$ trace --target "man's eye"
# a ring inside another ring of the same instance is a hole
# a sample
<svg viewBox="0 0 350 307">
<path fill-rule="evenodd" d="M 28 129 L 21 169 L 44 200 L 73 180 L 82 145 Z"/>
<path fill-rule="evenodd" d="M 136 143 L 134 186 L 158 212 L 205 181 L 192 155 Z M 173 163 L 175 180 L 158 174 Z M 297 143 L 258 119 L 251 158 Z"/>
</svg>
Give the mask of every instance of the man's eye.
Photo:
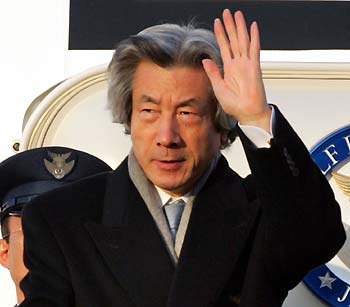
<svg viewBox="0 0 350 307">
<path fill-rule="evenodd" d="M 177 113 L 180 115 L 194 115 L 192 116 L 198 115 L 197 111 L 193 110 L 181 110 Z"/>
<path fill-rule="evenodd" d="M 145 108 L 141 109 L 141 114 L 143 114 L 145 116 L 149 116 L 153 115 L 152 116 L 158 113 L 159 112 L 155 109 L 151 108 Z"/>
<path fill-rule="evenodd" d="M 191 111 L 180 111 L 179 110 L 178 115 L 179 120 L 180 120 L 187 124 L 194 123 L 195 123 L 200 119 L 200 115 L 198 113 Z"/>
<path fill-rule="evenodd" d="M 142 108 L 140 112 L 140 118 L 147 121 L 154 120 L 159 116 L 159 112 L 155 109 L 151 108 Z"/>
<path fill-rule="evenodd" d="M 194 113 L 187 111 L 186 111 L 182 111 L 178 113 L 181 115 L 189 115 Z"/>
</svg>

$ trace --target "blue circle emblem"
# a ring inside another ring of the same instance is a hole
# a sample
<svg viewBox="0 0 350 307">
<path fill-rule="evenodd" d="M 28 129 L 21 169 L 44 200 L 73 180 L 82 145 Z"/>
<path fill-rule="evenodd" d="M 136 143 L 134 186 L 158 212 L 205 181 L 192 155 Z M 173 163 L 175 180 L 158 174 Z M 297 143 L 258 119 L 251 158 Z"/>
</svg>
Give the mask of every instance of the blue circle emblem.
<svg viewBox="0 0 350 307">
<path fill-rule="evenodd" d="M 337 256 L 328 263 L 320 266 L 309 272 L 303 280 L 307 287 L 317 296 L 332 307 L 346 307 L 350 306 L 350 237 L 345 244 L 342 249 L 338 252 Z M 337 182 L 339 189 L 344 190 L 340 193 L 346 194 L 346 205 L 350 208 L 349 190 L 350 192 L 350 177 L 343 174 L 339 175 L 336 171 L 342 167 L 348 159 L 350 154 L 350 126 L 346 126 L 335 131 L 324 138 L 310 150 L 311 156 L 323 173 L 330 181 L 333 175 L 336 182 L 336 177 L 340 177 L 341 183 Z"/>
</svg>

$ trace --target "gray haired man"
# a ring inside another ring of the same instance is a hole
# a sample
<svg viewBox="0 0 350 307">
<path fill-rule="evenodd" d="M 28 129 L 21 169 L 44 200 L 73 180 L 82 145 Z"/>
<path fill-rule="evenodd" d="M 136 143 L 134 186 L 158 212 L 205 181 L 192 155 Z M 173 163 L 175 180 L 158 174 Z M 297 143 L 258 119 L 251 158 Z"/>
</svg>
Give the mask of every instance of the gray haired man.
<svg viewBox="0 0 350 307">
<path fill-rule="evenodd" d="M 260 48 L 258 27 L 255 21 L 251 26 L 249 36 L 242 13 L 224 10 L 223 23 L 217 18 L 214 23 L 214 34 L 207 30 L 168 24 L 151 27 L 119 43 L 110 65 L 109 102 L 116 122 L 123 123 L 132 140 L 132 149 L 129 155 L 112 174 L 94 177 L 37 199 L 24 211 L 25 259 L 30 272 L 21 284 L 26 296 L 23 306 L 50 306 L 201 307 L 205 306 L 276 307 L 281 305 L 289 290 L 299 282 L 307 271 L 331 258 L 345 241 L 339 207 L 325 178 L 311 159 L 306 148 L 277 108 L 267 103 L 261 73 L 259 57 Z M 236 134 L 240 137 L 253 174 L 243 179 L 231 169 L 219 152 L 233 141 Z M 55 203 L 48 211 L 44 204 L 49 201 Z"/>
</svg>

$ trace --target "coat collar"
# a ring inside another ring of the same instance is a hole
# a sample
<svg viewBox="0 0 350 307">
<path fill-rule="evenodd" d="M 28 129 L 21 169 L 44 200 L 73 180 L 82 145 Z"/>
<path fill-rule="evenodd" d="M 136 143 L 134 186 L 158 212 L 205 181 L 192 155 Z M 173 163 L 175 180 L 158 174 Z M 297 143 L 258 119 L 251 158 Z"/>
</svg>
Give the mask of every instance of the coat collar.
<svg viewBox="0 0 350 307">
<path fill-rule="evenodd" d="M 238 176 L 229 168 L 226 159 L 222 158 L 195 200 L 178 264 L 176 270 L 158 230 L 142 198 L 129 177 L 127 161 L 123 162 L 119 168 L 108 177 L 102 220 L 102 224 L 88 223 L 86 226 L 100 253 L 105 260 L 110 270 L 128 294 L 136 306 L 149 307 L 207 306 L 211 302 L 215 301 L 230 277 L 238 260 L 244 249 L 246 240 L 254 224 L 259 208 L 256 203 L 250 202 L 245 198 L 246 192 Z"/>
</svg>

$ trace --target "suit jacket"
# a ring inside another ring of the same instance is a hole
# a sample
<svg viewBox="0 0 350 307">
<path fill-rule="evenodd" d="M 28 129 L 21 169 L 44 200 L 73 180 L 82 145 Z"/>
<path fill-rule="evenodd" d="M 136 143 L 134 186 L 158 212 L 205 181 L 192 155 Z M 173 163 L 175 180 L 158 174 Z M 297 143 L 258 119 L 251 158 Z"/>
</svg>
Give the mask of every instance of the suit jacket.
<svg viewBox="0 0 350 307">
<path fill-rule="evenodd" d="M 294 287 L 310 269 L 327 261 L 334 256 L 343 243 L 345 238 L 338 205 L 327 181 L 311 159 L 307 149 L 277 109 L 276 125 L 270 149 L 258 149 L 239 131 L 253 175 L 243 179 L 230 169 L 225 159 L 222 157 L 195 200 L 177 267 L 173 262 L 154 222 L 143 200 L 129 177 L 126 160 L 112 173 L 101 174 L 38 197 L 23 211 L 23 224 L 25 239 L 25 262 L 30 272 L 21 284 L 27 300 L 20 306 L 63 306 L 182 307 L 229 306 L 252 307 L 280 307 L 289 289 Z"/>
</svg>

